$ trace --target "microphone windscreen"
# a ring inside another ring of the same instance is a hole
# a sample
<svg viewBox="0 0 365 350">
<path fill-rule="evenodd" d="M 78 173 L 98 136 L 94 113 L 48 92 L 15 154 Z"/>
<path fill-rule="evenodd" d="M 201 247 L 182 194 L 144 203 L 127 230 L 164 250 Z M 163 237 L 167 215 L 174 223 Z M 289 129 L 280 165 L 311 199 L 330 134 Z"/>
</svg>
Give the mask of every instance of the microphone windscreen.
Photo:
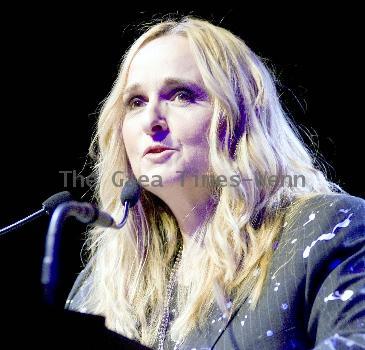
<svg viewBox="0 0 365 350">
<path fill-rule="evenodd" d="M 63 191 L 55 194 L 50 197 L 43 202 L 42 205 L 47 214 L 51 215 L 58 205 L 63 203 L 69 201 L 73 200 L 71 193 L 67 191 Z"/>
<path fill-rule="evenodd" d="M 129 208 L 133 207 L 138 201 L 139 199 L 141 189 L 139 184 L 136 179 L 131 179 L 127 181 L 122 190 L 121 197 L 121 201 L 123 205 L 124 205 L 127 200 L 129 203 Z"/>
</svg>

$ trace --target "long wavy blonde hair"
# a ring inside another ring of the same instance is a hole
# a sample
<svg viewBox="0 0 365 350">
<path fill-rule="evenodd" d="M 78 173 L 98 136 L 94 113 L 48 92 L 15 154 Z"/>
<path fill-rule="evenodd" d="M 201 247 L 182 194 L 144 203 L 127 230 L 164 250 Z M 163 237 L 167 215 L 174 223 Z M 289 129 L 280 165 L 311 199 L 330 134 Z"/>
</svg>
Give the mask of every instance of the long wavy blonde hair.
<svg viewBox="0 0 365 350">
<path fill-rule="evenodd" d="M 99 206 L 117 218 L 121 217 L 120 189 L 112 181 L 113 174 L 121 170 L 125 179 L 133 177 L 123 142 L 121 129 L 124 113 L 122 99 L 129 67 L 135 55 L 142 46 L 158 37 L 169 35 L 180 35 L 187 38 L 211 100 L 213 111 L 209 133 L 209 155 L 212 172 L 216 175 L 224 175 L 227 179 L 236 174 L 242 179 L 263 179 L 272 174 L 286 180 L 259 186 L 257 181 L 241 181 L 238 186 L 211 186 L 215 205 L 210 217 L 196 234 L 189 247 L 185 247 L 179 273 L 177 317 L 172 324 L 170 336 L 175 341 L 184 339 L 194 327 L 201 327 L 216 302 L 223 312 L 229 312 L 225 301 L 231 298 L 233 311 L 248 297 L 252 298 L 251 308 L 255 308 L 266 279 L 275 240 L 279 239 L 286 210 L 295 200 L 322 193 L 330 193 L 341 189 L 327 179 L 304 144 L 297 129 L 283 111 L 272 75 L 261 59 L 247 47 L 244 41 L 227 30 L 197 18 L 185 17 L 179 20 L 169 19 L 150 25 L 132 45 L 123 58 L 118 77 L 101 110 L 96 133 L 90 149 L 96 158 L 94 170 L 98 179 L 95 193 Z M 165 203 L 148 191 L 142 189 L 141 201 L 131 210 L 127 225 L 120 230 L 94 228 L 88 234 L 88 250 L 92 259 L 92 288 L 84 303 L 88 310 L 105 316 L 108 327 L 130 338 L 135 339 L 148 346 L 155 344 L 163 312 L 168 279 L 181 237 L 177 221 Z M 289 179 L 300 174 L 305 180 L 300 186 L 291 184 Z"/>
</svg>

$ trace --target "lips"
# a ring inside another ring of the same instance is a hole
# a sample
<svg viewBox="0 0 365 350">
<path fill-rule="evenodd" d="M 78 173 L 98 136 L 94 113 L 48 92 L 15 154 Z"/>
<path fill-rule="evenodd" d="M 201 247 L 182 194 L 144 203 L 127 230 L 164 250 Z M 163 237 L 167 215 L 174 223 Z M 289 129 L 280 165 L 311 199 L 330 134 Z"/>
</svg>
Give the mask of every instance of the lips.
<svg viewBox="0 0 365 350">
<path fill-rule="evenodd" d="M 170 150 L 174 150 L 174 148 L 173 148 L 158 144 L 154 144 L 156 145 L 152 145 L 148 147 L 147 147 L 143 154 L 143 156 L 150 153 L 162 153 L 163 151 Z"/>
</svg>

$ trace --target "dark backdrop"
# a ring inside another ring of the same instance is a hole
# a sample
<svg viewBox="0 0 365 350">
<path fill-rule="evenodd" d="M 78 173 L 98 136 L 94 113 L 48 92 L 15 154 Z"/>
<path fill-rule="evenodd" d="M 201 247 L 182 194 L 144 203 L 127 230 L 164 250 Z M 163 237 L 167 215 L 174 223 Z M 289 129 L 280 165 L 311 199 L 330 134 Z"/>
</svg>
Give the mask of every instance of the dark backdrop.
<svg viewBox="0 0 365 350">
<path fill-rule="evenodd" d="M 88 10 L 33 8 L 5 10 L 2 15 L 10 20 L 1 24 L 2 47 L 1 142 L 2 155 L 1 166 L 1 186 L 2 192 L 0 223 L 1 228 L 40 208 L 41 202 L 53 193 L 66 189 L 73 191 L 76 198 L 88 199 L 87 187 L 64 188 L 61 171 L 81 171 L 84 165 L 99 105 L 108 93 L 116 76 L 119 62 L 124 51 L 131 43 L 134 35 L 133 25 L 150 18 L 152 14 L 164 14 L 165 10 L 136 9 L 94 8 L 92 14 Z M 315 144 L 328 163 L 329 176 L 351 194 L 364 197 L 364 189 L 362 168 L 364 144 L 363 125 L 363 89 L 360 84 L 363 74 L 359 23 L 356 9 L 303 7 L 278 9 L 234 7 L 214 8 L 178 12 L 198 15 L 218 23 L 242 37 L 255 52 L 264 57 L 281 82 L 282 99 L 298 124 L 314 137 Z M 29 305 L 36 301 L 40 293 L 39 279 L 44 247 L 44 239 L 48 225 L 48 218 L 44 218 L 4 237 L 0 237 L 0 275 L 2 299 L 8 305 Z M 70 221 L 65 227 L 62 254 L 61 300 L 65 296 L 81 266 L 79 255 L 85 227 Z M 88 166 L 83 173 L 88 174 Z"/>
</svg>

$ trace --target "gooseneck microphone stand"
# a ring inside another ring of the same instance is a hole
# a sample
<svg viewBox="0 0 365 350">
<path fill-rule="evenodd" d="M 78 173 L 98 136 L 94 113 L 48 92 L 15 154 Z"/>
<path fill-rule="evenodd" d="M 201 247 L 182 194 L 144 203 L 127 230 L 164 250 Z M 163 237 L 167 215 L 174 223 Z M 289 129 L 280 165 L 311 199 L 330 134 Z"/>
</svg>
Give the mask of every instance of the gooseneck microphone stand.
<svg viewBox="0 0 365 350">
<path fill-rule="evenodd" d="M 68 217 L 74 217 L 83 223 L 96 225 L 104 227 L 112 227 L 118 229 L 122 228 L 127 221 L 129 209 L 137 203 L 140 195 L 140 186 L 136 180 L 128 180 L 123 189 L 121 195 L 121 201 L 124 206 L 123 218 L 119 224 L 116 224 L 113 218 L 108 214 L 100 210 L 91 203 L 71 201 L 61 204 L 57 207 L 52 216 L 46 238 L 45 251 L 42 267 L 41 282 L 43 286 L 43 292 L 44 302 L 50 306 L 55 305 L 56 292 L 58 280 L 59 251 L 62 227 L 65 221 Z"/>
</svg>

